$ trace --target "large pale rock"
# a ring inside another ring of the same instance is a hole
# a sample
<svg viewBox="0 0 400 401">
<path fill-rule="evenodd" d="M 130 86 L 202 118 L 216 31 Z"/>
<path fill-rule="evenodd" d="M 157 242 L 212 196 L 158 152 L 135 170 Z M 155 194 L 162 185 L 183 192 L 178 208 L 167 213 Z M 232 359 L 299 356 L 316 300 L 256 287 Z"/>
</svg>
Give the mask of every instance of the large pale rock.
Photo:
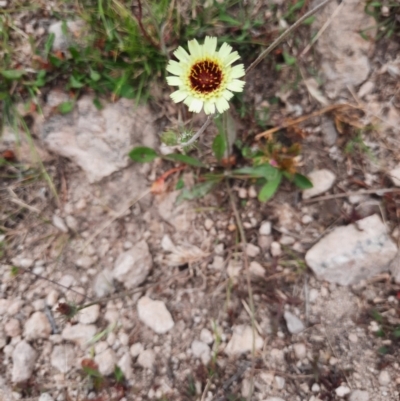
<svg viewBox="0 0 400 401">
<path fill-rule="evenodd" d="M 48 30 L 49 34 L 54 34 L 54 39 L 52 47 L 53 51 L 63 51 L 67 50 L 70 46 L 74 44 L 79 37 L 84 37 L 83 31 L 84 31 L 85 24 L 83 20 L 71 20 L 66 22 L 62 21 L 58 21 L 50 25 Z M 65 31 L 63 27 L 65 23 Z"/>
<path fill-rule="evenodd" d="M 69 344 L 65 344 L 63 345 L 56 345 L 53 350 L 51 356 L 51 365 L 58 370 L 63 373 L 67 373 L 73 367 L 76 357 L 75 351 L 73 346 Z"/>
<path fill-rule="evenodd" d="M 145 296 L 138 301 L 137 308 L 139 317 L 142 322 L 158 334 L 163 334 L 170 330 L 174 326 L 174 322 L 170 313 L 167 309 L 165 305 L 162 301 L 155 301 Z"/>
<path fill-rule="evenodd" d="M 388 265 L 395 258 L 397 251 L 397 247 L 388 235 L 386 228 L 378 215 L 372 215 L 356 222 L 354 225 L 350 225 L 343 227 L 338 227 L 322 239 L 307 252 L 305 258 L 308 265 L 314 272 L 319 279 L 343 285 L 358 284 L 362 279 L 367 279 L 377 274 L 388 270 Z"/>
<path fill-rule="evenodd" d="M 331 17 L 339 3 L 333 1 L 326 5 L 317 15 L 312 27 L 316 32 L 329 20 L 330 22 L 327 28 L 316 43 L 315 47 L 321 57 L 321 69 L 326 81 L 326 88 L 330 93 L 331 96 L 336 96 L 342 89 L 347 90 L 348 86 L 352 87 L 357 86 L 364 82 L 368 77 L 370 70 L 369 54 L 372 54 L 374 47 L 374 38 L 376 34 L 376 22 L 374 18 L 366 14 L 364 10 L 365 6 L 364 2 L 357 0 L 347 0 L 343 2 L 342 10 L 335 16 Z M 371 40 L 365 40 L 359 33 L 365 31 Z M 323 0 L 318 0 L 313 3 L 319 3 Z"/>
<path fill-rule="evenodd" d="M 151 270 L 153 261 L 147 244 L 144 240 L 142 240 L 129 250 L 123 253 L 117 258 L 113 272 L 113 278 L 124 284 L 125 288 L 131 289 L 136 287 L 143 283 Z"/>
<path fill-rule="evenodd" d="M 74 342 L 81 346 L 81 348 L 85 348 L 92 339 L 96 333 L 97 329 L 96 325 L 77 324 L 75 325 L 66 326 L 62 332 L 61 335 L 63 339 Z"/>
<path fill-rule="evenodd" d="M 308 199 L 315 196 L 319 195 L 325 192 L 331 188 L 334 183 L 336 179 L 335 174 L 330 171 L 326 169 L 322 169 L 320 170 L 316 170 L 308 174 L 308 177 L 312 183 L 313 187 L 303 191 L 303 199 Z"/>
<path fill-rule="evenodd" d="M 16 346 L 12 354 L 13 367 L 12 372 L 12 381 L 15 383 L 19 383 L 23 382 L 27 380 L 31 377 L 37 357 L 37 352 L 25 341 L 20 341 Z"/>
<path fill-rule="evenodd" d="M 107 348 L 105 351 L 95 356 L 95 362 L 97 363 L 99 371 L 102 375 L 109 375 L 113 373 L 115 368 L 116 363 L 116 359 L 114 351 L 110 348 Z"/>
<path fill-rule="evenodd" d="M 238 355 L 243 353 L 252 351 L 253 343 L 253 331 L 252 327 L 244 325 L 238 325 L 233 328 L 233 334 L 231 338 L 224 351 L 228 356 Z M 257 332 L 254 332 L 255 338 L 254 340 L 255 350 L 261 349 L 263 345 L 263 341 Z"/>
<path fill-rule="evenodd" d="M 284 316 L 289 332 L 293 334 L 297 334 L 301 332 L 305 329 L 305 327 L 303 323 L 297 316 L 292 313 L 288 311 L 284 311 Z"/>
<path fill-rule="evenodd" d="M 26 322 L 24 328 L 24 335 L 25 339 L 30 340 L 34 340 L 42 338 L 47 338 L 51 335 L 52 329 L 50 323 L 46 316 L 43 312 L 35 312 Z"/>
<path fill-rule="evenodd" d="M 153 115 L 147 106 L 136 106 L 133 100 L 121 99 L 114 103 L 105 104 L 102 110 L 98 110 L 93 103 L 93 97 L 85 96 L 78 100 L 75 108 L 72 112 L 65 115 L 58 115 L 52 116 L 43 121 L 40 128 L 42 138 L 47 148 L 55 153 L 70 159 L 83 169 L 90 183 L 96 182 L 127 166 L 129 161 L 128 154 L 133 147 L 141 145 L 154 147 L 156 142 L 155 129 L 153 122 Z"/>
<path fill-rule="evenodd" d="M 393 183 L 396 187 L 400 187 L 400 165 L 398 165 L 388 173 Z"/>
</svg>

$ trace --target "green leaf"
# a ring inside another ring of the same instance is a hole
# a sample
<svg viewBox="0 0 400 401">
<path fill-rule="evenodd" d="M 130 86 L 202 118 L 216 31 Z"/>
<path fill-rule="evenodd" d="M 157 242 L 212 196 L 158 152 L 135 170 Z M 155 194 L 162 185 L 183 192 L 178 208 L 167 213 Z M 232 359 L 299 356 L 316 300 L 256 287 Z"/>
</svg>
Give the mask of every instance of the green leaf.
<svg viewBox="0 0 400 401">
<path fill-rule="evenodd" d="M 46 75 L 46 71 L 44 70 L 40 70 L 37 75 L 36 78 L 36 79 L 33 85 L 37 87 L 41 87 L 45 85 L 46 83 L 46 79 L 45 81 Z"/>
<path fill-rule="evenodd" d="M 175 189 L 178 190 L 183 189 L 185 185 L 183 179 L 181 178 L 177 181 Z"/>
<path fill-rule="evenodd" d="M 284 60 L 286 64 L 290 66 L 296 64 L 297 60 L 296 58 L 285 52 L 284 51 L 283 56 Z"/>
<path fill-rule="evenodd" d="M 219 162 L 221 161 L 224 155 L 226 148 L 226 143 L 225 138 L 222 134 L 218 134 L 214 139 L 212 146 L 212 149 L 216 158 Z"/>
<path fill-rule="evenodd" d="M 310 25 L 314 22 L 316 17 L 315 16 L 311 16 L 307 18 L 303 21 L 303 25 Z"/>
<path fill-rule="evenodd" d="M 136 147 L 129 153 L 129 157 L 134 161 L 144 163 L 151 162 L 158 157 L 158 155 L 154 149 L 146 147 Z"/>
<path fill-rule="evenodd" d="M 97 82 L 101 77 L 101 76 L 97 71 L 91 70 L 90 75 L 91 80 Z"/>
<path fill-rule="evenodd" d="M 79 61 L 81 57 L 79 50 L 75 47 L 72 46 L 68 48 L 69 51 L 71 55 L 74 60 Z"/>
<path fill-rule="evenodd" d="M 59 112 L 62 114 L 66 114 L 72 111 L 74 107 L 74 102 L 70 101 L 65 101 L 67 102 L 62 102 L 58 107 Z"/>
<path fill-rule="evenodd" d="M 120 367 L 119 366 L 115 366 L 114 375 L 115 379 L 117 383 L 122 383 L 124 379 L 124 375 Z"/>
<path fill-rule="evenodd" d="M 276 178 L 279 172 L 279 170 L 269 164 L 261 164 L 261 165 L 253 167 L 246 167 L 234 170 L 232 172 L 233 175 L 248 175 L 255 178 L 259 177 L 260 178 L 264 178 L 268 180 Z"/>
<path fill-rule="evenodd" d="M 400 326 L 398 326 L 394 329 L 393 334 L 395 338 L 400 338 Z"/>
<path fill-rule="evenodd" d="M 133 87 L 127 83 L 124 83 L 120 88 L 117 94 L 122 97 L 125 98 L 129 99 L 133 99 L 135 98 L 137 93 Z"/>
<path fill-rule="evenodd" d="M 188 188 L 183 189 L 181 193 L 178 197 L 177 199 L 177 203 L 179 203 L 183 201 L 184 200 L 192 200 L 197 199 L 203 197 L 208 193 L 209 193 L 216 183 L 212 181 L 206 181 L 206 182 L 194 185 L 191 189 L 186 189 Z"/>
<path fill-rule="evenodd" d="M 179 162 L 196 167 L 206 167 L 202 162 L 197 159 L 194 158 L 186 155 L 180 154 L 172 154 L 174 153 L 163 156 L 163 158 L 167 160 Z"/>
<path fill-rule="evenodd" d="M 44 48 L 44 57 L 48 58 L 47 57 L 51 50 L 55 39 L 55 34 L 51 32 L 47 39 Z"/>
<path fill-rule="evenodd" d="M 76 89 L 81 88 L 85 85 L 76 78 L 72 75 L 71 74 L 69 82 L 71 87 Z"/>
<path fill-rule="evenodd" d="M 93 101 L 93 103 L 97 110 L 102 110 L 103 107 L 101 103 L 99 98 L 96 97 Z"/>
<path fill-rule="evenodd" d="M 258 198 L 260 202 L 265 202 L 274 196 L 274 195 L 278 189 L 281 182 L 282 176 L 282 175 L 279 171 L 279 174 L 275 179 L 267 181 L 267 182 L 261 189 L 259 193 Z"/>
<path fill-rule="evenodd" d="M 51 54 L 49 54 L 48 57 L 49 60 L 52 65 L 58 68 L 59 67 L 62 65 L 63 61 L 57 57 Z"/>
<path fill-rule="evenodd" d="M 311 181 L 306 177 L 303 175 L 296 173 L 293 178 L 294 184 L 299 188 L 305 190 L 303 189 L 308 189 L 313 187 L 313 185 Z"/>
<path fill-rule="evenodd" d="M 26 73 L 25 70 L 20 70 L 14 69 L 16 70 L 6 70 L 0 71 L 0 74 L 4 76 L 6 79 L 13 80 L 17 80 L 19 79 Z"/>
</svg>

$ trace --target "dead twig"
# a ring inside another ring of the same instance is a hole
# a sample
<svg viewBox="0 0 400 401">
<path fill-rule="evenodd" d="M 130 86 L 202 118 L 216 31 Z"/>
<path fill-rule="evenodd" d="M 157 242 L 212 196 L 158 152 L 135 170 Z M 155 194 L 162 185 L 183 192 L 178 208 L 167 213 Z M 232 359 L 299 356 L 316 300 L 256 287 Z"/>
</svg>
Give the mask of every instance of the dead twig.
<svg viewBox="0 0 400 401">
<path fill-rule="evenodd" d="M 348 107 L 358 109 L 363 109 L 360 107 L 355 105 L 344 103 L 346 104 L 340 104 L 330 105 L 304 116 L 294 119 L 290 119 L 285 122 L 281 125 L 277 127 L 272 128 L 261 133 L 257 135 L 254 139 L 259 140 L 264 137 L 271 137 L 272 134 L 280 130 L 303 122 L 311 118 L 319 116 L 327 113 L 337 109 Z"/>
<path fill-rule="evenodd" d="M 304 200 L 302 201 L 305 203 L 312 203 L 334 199 L 353 196 L 362 195 L 375 194 L 379 196 L 383 195 L 387 193 L 396 192 L 400 192 L 400 188 L 384 188 L 380 189 L 375 189 L 363 190 L 355 192 L 346 192 L 344 193 L 327 195 L 315 198 Z"/>
</svg>

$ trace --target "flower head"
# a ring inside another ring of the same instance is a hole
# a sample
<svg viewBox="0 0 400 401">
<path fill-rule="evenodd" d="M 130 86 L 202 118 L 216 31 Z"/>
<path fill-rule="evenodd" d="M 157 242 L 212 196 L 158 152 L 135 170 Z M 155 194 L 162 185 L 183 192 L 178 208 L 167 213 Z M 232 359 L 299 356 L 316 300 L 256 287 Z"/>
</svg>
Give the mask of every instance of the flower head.
<svg viewBox="0 0 400 401">
<path fill-rule="evenodd" d="M 171 94 L 171 97 L 175 103 L 183 101 L 189 107 L 189 111 L 199 113 L 203 107 L 206 114 L 210 114 L 215 113 L 216 109 L 220 114 L 225 111 L 230 107 L 228 102 L 233 96 L 233 92 L 242 92 L 245 82 L 238 79 L 244 76 L 245 72 L 243 64 L 230 65 L 240 58 L 239 54 L 235 51 L 232 52 L 232 47 L 225 42 L 217 52 L 217 38 L 207 36 L 202 46 L 194 39 L 188 42 L 189 54 L 180 46 L 174 53 L 179 62 L 171 60 L 168 64 L 167 69 L 173 76 L 166 77 L 168 84 L 172 86 L 177 86 L 180 88 Z"/>
</svg>

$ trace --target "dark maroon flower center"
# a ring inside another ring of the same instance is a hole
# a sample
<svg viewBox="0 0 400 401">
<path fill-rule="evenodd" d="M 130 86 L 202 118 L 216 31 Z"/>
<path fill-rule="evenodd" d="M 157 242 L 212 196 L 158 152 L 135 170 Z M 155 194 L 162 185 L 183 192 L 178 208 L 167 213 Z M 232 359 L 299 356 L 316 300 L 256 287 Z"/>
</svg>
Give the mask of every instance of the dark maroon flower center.
<svg viewBox="0 0 400 401">
<path fill-rule="evenodd" d="M 198 62 L 191 67 L 189 78 L 192 89 L 198 92 L 205 94 L 212 92 L 219 88 L 221 84 L 223 76 L 222 70 L 219 65 L 212 61 L 206 60 Z"/>
</svg>

